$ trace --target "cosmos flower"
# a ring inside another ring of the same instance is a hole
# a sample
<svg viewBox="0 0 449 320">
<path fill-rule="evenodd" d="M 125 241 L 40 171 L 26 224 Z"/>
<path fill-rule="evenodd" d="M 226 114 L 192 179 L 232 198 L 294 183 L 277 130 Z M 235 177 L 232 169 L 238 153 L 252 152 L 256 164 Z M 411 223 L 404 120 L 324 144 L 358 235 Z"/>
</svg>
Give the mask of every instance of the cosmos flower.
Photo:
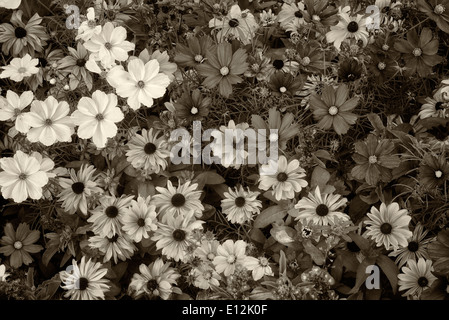
<svg viewBox="0 0 449 320">
<path fill-rule="evenodd" d="M 140 59 L 136 58 L 128 62 L 128 71 L 124 71 L 122 66 L 118 66 L 113 68 L 108 72 L 107 79 L 110 85 L 115 88 L 118 95 L 124 98 L 127 98 L 128 105 L 134 110 L 138 110 L 143 105 L 149 108 L 153 106 L 154 102 L 153 99 L 160 98 L 165 94 L 167 88 L 170 83 L 170 78 L 165 74 L 161 72 L 159 62 L 155 59 L 149 61 L 145 63 Z"/>
<path fill-rule="evenodd" d="M 86 20 L 82 22 L 77 30 L 78 33 L 74 40 L 79 40 L 88 41 L 95 35 L 99 35 L 102 31 L 102 26 L 97 24 L 95 20 L 95 10 L 92 6 L 87 9 L 87 15 L 86 13 L 87 20 Z"/>
<path fill-rule="evenodd" d="M 119 107 L 117 107 L 117 97 L 114 93 L 107 94 L 97 89 L 92 95 L 92 98 L 87 97 L 83 97 L 79 100 L 77 108 L 72 114 L 71 116 L 75 125 L 79 126 L 77 133 L 80 138 L 85 139 L 91 138 L 97 147 L 98 148 L 104 148 L 106 145 L 107 139 L 114 137 L 117 133 L 117 127 L 115 123 L 122 121 L 125 116 Z"/>
<path fill-rule="evenodd" d="M 321 97 L 315 94 L 312 94 L 309 101 L 310 107 L 313 112 L 314 119 L 318 121 L 317 127 L 326 130 L 330 129 L 332 127 L 337 134 L 341 135 L 347 133 L 351 125 L 355 124 L 358 116 L 350 112 L 358 105 L 358 98 L 356 97 L 349 99 L 349 88 L 345 85 L 341 85 L 335 90 L 333 86 L 327 86 L 323 89 Z"/>
<path fill-rule="evenodd" d="M 135 44 L 125 40 L 127 36 L 126 30 L 123 26 L 114 27 L 113 22 L 107 22 L 103 27 L 101 33 L 97 34 L 94 33 L 90 39 L 83 44 L 85 48 L 94 54 L 94 59 L 101 62 L 105 67 L 113 65 L 117 59 L 117 61 L 124 61 L 128 59 L 128 51 L 134 50 Z"/>
<path fill-rule="evenodd" d="M 30 77 L 30 76 L 39 72 L 39 69 L 36 67 L 39 63 L 38 59 L 33 59 L 28 53 L 22 58 L 15 58 L 10 61 L 9 65 L 1 67 L 4 71 L 0 75 L 0 79 L 9 78 L 14 81 L 18 82 L 22 81 L 26 77 Z"/>
<path fill-rule="evenodd" d="M 20 223 L 15 232 L 12 223 L 7 223 L 4 229 L 4 236 L 0 240 L 1 247 L 0 248 L 0 252 L 6 256 L 10 256 L 10 265 L 14 268 L 19 268 L 23 264 L 28 265 L 33 262 L 33 259 L 30 255 L 30 253 L 36 253 L 42 250 L 42 246 L 34 243 L 40 238 L 40 231 L 36 230 L 30 230 L 28 224 L 24 223 Z"/>
<path fill-rule="evenodd" d="M 22 133 L 28 132 L 30 125 L 25 121 L 24 114 L 25 116 L 24 109 L 28 107 L 31 103 L 34 98 L 34 95 L 32 91 L 27 91 L 23 92 L 20 96 L 12 90 L 8 90 L 6 94 L 6 98 L 0 96 L 0 120 L 5 121 L 10 120 L 15 122 L 15 126 L 16 130 Z"/>
<path fill-rule="evenodd" d="M 191 37 L 187 39 L 187 46 L 181 43 L 177 43 L 176 48 L 176 54 L 174 60 L 178 65 L 180 67 L 195 67 L 205 61 L 207 53 L 212 50 L 214 45 L 211 37 L 207 35 L 200 37 Z"/>
<path fill-rule="evenodd" d="M 248 67 L 248 63 L 246 62 L 247 54 L 244 49 L 240 48 L 233 52 L 231 44 L 225 42 L 219 44 L 211 51 L 206 55 L 207 60 L 204 63 L 200 64 L 196 67 L 199 73 L 206 78 L 203 82 L 205 86 L 211 89 L 216 87 L 218 85 L 220 94 L 228 98 L 233 92 L 232 85 L 242 82 L 243 80 L 239 75 L 244 74 Z"/>
<path fill-rule="evenodd" d="M 449 0 L 417 0 L 416 3 L 418 9 L 422 12 L 426 13 L 431 19 L 435 21 L 438 27 L 439 28 L 446 33 L 449 33 Z"/>
<path fill-rule="evenodd" d="M 71 142 L 74 125 L 70 116 L 69 117 L 70 109 L 68 103 L 65 101 L 58 102 L 53 96 L 50 96 L 44 101 L 33 100 L 30 111 L 24 115 L 24 121 L 31 127 L 27 133 L 27 139 L 32 142 L 40 142 L 46 146 L 50 146 L 57 142 Z"/>
<path fill-rule="evenodd" d="M 213 263 L 215 266 L 215 270 L 219 273 L 223 273 L 227 277 L 234 273 L 237 265 L 243 265 L 247 261 L 247 257 L 245 253 L 247 244 L 245 241 L 241 240 L 235 242 L 230 239 L 218 246 L 217 251 L 217 256 L 214 258 Z"/>
<path fill-rule="evenodd" d="M 36 200 L 42 199 L 42 188 L 48 183 L 48 175 L 43 171 L 41 169 L 39 161 L 34 157 L 30 156 L 19 150 L 15 154 L 13 158 L 4 158 L 0 159 L 0 166 L 4 171 L 0 172 L 0 183 L 2 195 L 5 198 L 12 198 L 17 203 L 23 202 L 25 200 L 29 197 Z"/>
</svg>

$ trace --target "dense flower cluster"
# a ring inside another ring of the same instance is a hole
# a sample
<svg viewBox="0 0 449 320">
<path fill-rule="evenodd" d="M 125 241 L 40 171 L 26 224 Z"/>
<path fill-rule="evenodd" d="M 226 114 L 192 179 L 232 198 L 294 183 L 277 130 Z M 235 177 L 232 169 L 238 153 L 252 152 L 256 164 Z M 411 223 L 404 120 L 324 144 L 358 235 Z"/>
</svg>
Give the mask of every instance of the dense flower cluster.
<svg viewBox="0 0 449 320">
<path fill-rule="evenodd" d="M 449 1 L 445 0 L 288 0 L 266 1 L 202 0 L 196 1 L 170 0 L 39 0 L 0 1 L 0 203 L 0 297 L 8 299 L 62 299 L 85 300 L 122 299 L 252 299 L 307 300 L 370 299 L 447 299 L 449 295 L 449 82 L 448 75 Z M 374 294 L 365 284 L 365 267 L 379 266 L 382 280 Z M 78 6 L 80 16 L 66 16 L 67 5 Z M 256 144 L 248 132 L 258 131 Z"/>
</svg>

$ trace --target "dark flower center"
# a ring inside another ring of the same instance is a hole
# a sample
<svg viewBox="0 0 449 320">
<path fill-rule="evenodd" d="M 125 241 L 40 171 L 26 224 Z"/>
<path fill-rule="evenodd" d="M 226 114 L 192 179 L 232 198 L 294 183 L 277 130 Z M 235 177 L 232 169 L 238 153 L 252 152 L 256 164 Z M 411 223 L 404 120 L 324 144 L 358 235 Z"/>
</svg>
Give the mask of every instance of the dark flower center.
<svg viewBox="0 0 449 320">
<path fill-rule="evenodd" d="M 40 57 L 39 59 L 38 57 L 38 66 L 43 67 L 41 68 L 45 68 L 48 64 L 48 61 L 44 58 Z"/>
<path fill-rule="evenodd" d="M 86 60 L 84 59 L 77 59 L 76 61 L 76 65 L 79 67 L 84 67 L 86 63 Z"/>
<path fill-rule="evenodd" d="M 137 222 L 138 226 L 141 227 L 145 226 L 145 220 L 143 218 L 139 218 Z"/>
<path fill-rule="evenodd" d="M 14 154 L 13 150 L 9 149 L 5 149 L 1 151 L 1 155 L 2 159 L 4 157 L 12 157 Z"/>
<path fill-rule="evenodd" d="M 235 200 L 235 205 L 238 207 L 243 207 L 245 204 L 245 198 L 240 196 L 241 197 L 237 197 Z"/>
<path fill-rule="evenodd" d="M 356 79 L 356 76 L 352 73 L 351 73 L 347 75 L 347 79 L 350 81 L 352 81 Z"/>
<path fill-rule="evenodd" d="M 380 228 L 380 230 L 383 234 L 387 234 L 386 235 L 391 233 L 392 229 L 392 228 L 391 224 L 387 223 L 383 223 Z"/>
<path fill-rule="evenodd" d="M 186 236 L 186 232 L 180 229 L 177 229 L 173 231 L 172 235 L 174 240 L 181 242 L 181 241 L 185 240 Z"/>
<path fill-rule="evenodd" d="M 181 207 L 185 204 L 186 200 L 183 194 L 178 193 L 172 196 L 171 202 L 174 207 Z"/>
<path fill-rule="evenodd" d="M 156 280 L 152 279 L 147 282 L 147 289 L 151 292 L 152 292 L 158 288 L 158 284 Z"/>
<path fill-rule="evenodd" d="M 418 251 L 419 247 L 419 244 L 415 241 L 411 241 L 408 245 L 408 249 L 410 252 L 414 252 Z"/>
<path fill-rule="evenodd" d="M 27 36 L 27 32 L 26 29 L 25 29 L 21 27 L 17 27 L 16 29 L 15 27 L 15 34 L 16 38 L 23 38 Z"/>
<path fill-rule="evenodd" d="M 79 194 L 83 193 L 85 187 L 83 183 L 81 182 L 76 182 L 72 184 L 72 190 L 75 194 Z"/>
<path fill-rule="evenodd" d="M 352 33 L 357 32 L 359 28 L 358 23 L 354 21 L 352 21 L 348 24 L 347 29 L 348 31 Z"/>
<path fill-rule="evenodd" d="M 316 208 L 316 214 L 323 217 L 324 216 L 326 216 L 329 212 L 329 207 L 324 204 L 319 204 Z"/>
<path fill-rule="evenodd" d="M 107 50 L 111 50 L 112 48 L 112 44 L 110 42 L 106 42 L 104 45 Z"/>
<path fill-rule="evenodd" d="M 79 290 L 83 290 L 87 289 L 89 283 L 88 279 L 84 277 L 80 277 L 79 280 Z"/>
<path fill-rule="evenodd" d="M 442 110 L 443 108 L 442 107 L 443 103 L 441 102 L 437 102 L 435 105 L 435 110 L 437 111 L 438 110 Z"/>
<path fill-rule="evenodd" d="M 238 25 L 239 27 L 239 21 L 236 19 L 234 18 L 229 21 L 229 26 L 233 28 L 237 27 Z"/>
<path fill-rule="evenodd" d="M 348 250 L 355 253 L 360 251 L 360 249 L 357 244 L 353 241 L 351 242 L 347 242 L 347 246 Z"/>
<path fill-rule="evenodd" d="M 303 16 L 302 12 L 298 10 L 299 11 L 297 11 L 294 13 L 295 17 L 300 18 L 304 17 Z"/>
<path fill-rule="evenodd" d="M 427 278 L 425 277 L 420 277 L 417 282 L 419 283 L 417 284 L 421 287 L 425 287 L 427 286 L 429 282 Z"/>
<path fill-rule="evenodd" d="M 435 126 L 430 129 L 427 130 L 427 132 L 434 136 L 437 140 L 442 141 L 446 140 L 449 134 L 449 128 L 446 127 L 448 126 L 442 125 L 437 125 L 439 126 Z"/>
<path fill-rule="evenodd" d="M 116 233 L 114 236 L 110 238 L 108 237 L 109 242 L 112 243 L 118 242 L 117 241 L 119 237 L 118 233 L 117 235 Z"/>
<path fill-rule="evenodd" d="M 277 59 L 273 61 L 273 66 L 277 69 L 279 70 L 283 68 L 284 64 L 283 60 Z"/>
<path fill-rule="evenodd" d="M 115 206 L 110 206 L 106 208 L 105 213 L 109 218 L 113 218 L 117 217 L 117 216 L 119 212 L 117 207 Z"/>
<path fill-rule="evenodd" d="M 280 182 L 283 182 L 287 180 L 288 179 L 288 175 L 284 172 L 280 172 L 277 176 L 277 180 Z"/>
<path fill-rule="evenodd" d="M 156 149 L 157 149 L 155 145 L 156 144 L 154 144 L 150 142 L 148 143 L 144 146 L 144 152 L 149 155 L 153 154 L 154 152 L 155 154 Z"/>
</svg>

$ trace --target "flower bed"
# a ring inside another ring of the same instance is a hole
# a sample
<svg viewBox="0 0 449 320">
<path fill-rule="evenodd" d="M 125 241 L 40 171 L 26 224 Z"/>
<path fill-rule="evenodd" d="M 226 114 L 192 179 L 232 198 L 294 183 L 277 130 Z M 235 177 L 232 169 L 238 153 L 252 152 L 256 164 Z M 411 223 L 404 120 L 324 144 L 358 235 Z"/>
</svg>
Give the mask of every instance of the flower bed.
<svg viewBox="0 0 449 320">
<path fill-rule="evenodd" d="M 445 0 L 394 1 L 308 0 L 261 1 L 177 0 L 0 0 L 0 85 L 0 203 L 0 298 L 14 300 L 89 300 L 140 299 L 163 300 L 326 300 L 447 299 L 449 294 L 449 184 L 449 79 L 448 75 L 449 2 Z"/>
</svg>

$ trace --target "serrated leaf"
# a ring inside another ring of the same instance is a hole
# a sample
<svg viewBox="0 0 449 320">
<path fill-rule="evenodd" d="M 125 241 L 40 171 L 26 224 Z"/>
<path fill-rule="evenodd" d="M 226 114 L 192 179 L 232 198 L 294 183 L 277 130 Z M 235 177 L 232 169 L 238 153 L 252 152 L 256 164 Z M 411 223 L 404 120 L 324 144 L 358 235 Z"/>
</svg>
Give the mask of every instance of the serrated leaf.
<svg viewBox="0 0 449 320">
<path fill-rule="evenodd" d="M 277 221 L 283 219 L 287 213 L 287 211 L 280 206 L 278 205 L 274 205 L 262 211 L 256 218 L 253 225 L 256 228 L 264 228 L 272 223 Z"/>
<path fill-rule="evenodd" d="M 397 290 L 398 284 L 398 278 L 399 270 L 397 266 L 394 261 L 391 260 L 391 259 L 384 255 L 379 255 L 377 258 L 376 262 L 377 264 L 382 270 L 387 277 L 388 278 L 393 290 L 394 295 L 395 294 Z"/>
</svg>

